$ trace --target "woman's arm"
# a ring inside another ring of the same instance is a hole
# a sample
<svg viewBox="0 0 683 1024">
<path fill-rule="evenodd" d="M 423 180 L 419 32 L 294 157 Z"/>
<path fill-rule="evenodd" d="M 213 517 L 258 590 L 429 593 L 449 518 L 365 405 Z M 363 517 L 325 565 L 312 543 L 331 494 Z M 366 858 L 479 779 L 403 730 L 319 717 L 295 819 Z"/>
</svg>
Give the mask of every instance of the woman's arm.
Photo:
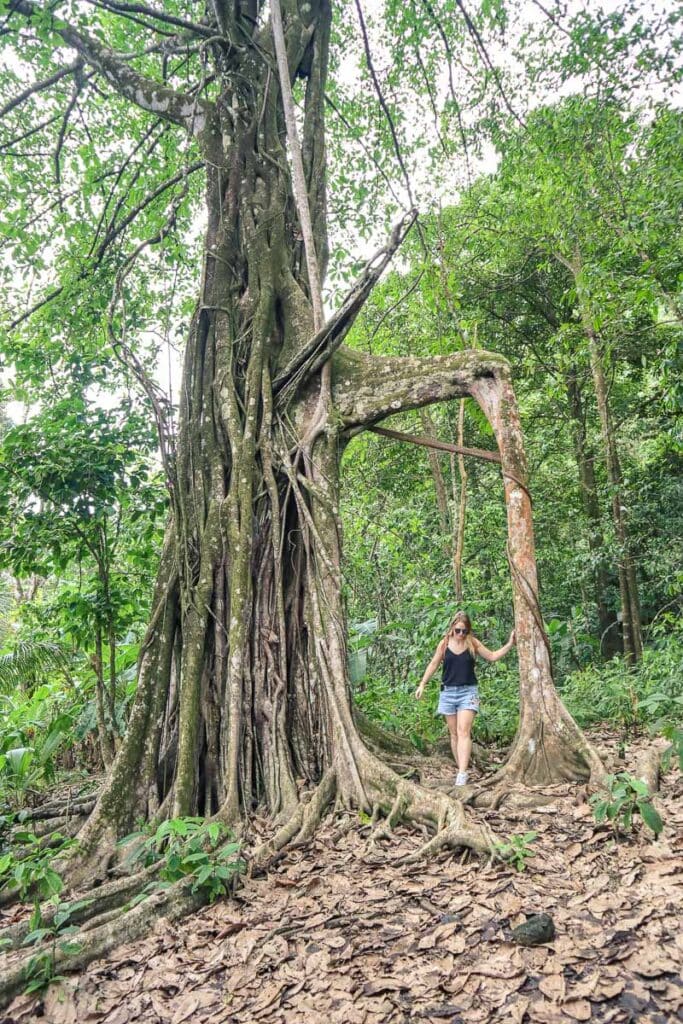
<svg viewBox="0 0 683 1024">
<path fill-rule="evenodd" d="M 418 687 L 415 692 L 415 698 L 419 700 L 422 696 L 427 683 L 437 670 L 439 665 L 443 659 L 447 642 L 445 638 L 440 641 L 437 647 L 435 653 L 425 671 L 422 679 Z"/>
<path fill-rule="evenodd" d="M 475 646 L 476 652 L 483 658 L 489 662 L 495 662 L 501 659 L 507 655 L 515 643 L 515 631 L 513 630 L 510 635 L 508 642 L 502 647 L 496 651 L 491 651 L 484 646 L 476 637 L 472 638 Z"/>
</svg>

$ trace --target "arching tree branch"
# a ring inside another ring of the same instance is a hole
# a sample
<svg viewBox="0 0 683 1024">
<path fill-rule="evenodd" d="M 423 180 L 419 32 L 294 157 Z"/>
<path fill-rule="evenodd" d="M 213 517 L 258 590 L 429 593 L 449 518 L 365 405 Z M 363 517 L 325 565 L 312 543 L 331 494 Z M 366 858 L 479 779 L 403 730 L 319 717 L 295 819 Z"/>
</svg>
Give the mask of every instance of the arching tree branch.
<svg viewBox="0 0 683 1024">
<path fill-rule="evenodd" d="M 336 355 L 333 362 L 333 396 L 336 407 L 349 434 L 396 413 L 471 394 L 474 383 L 480 378 L 493 377 L 499 372 L 508 370 L 508 363 L 501 355 L 480 350 L 465 350 L 445 356 L 425 358 L 373 356 L 343 348 Z"/>
</svg>

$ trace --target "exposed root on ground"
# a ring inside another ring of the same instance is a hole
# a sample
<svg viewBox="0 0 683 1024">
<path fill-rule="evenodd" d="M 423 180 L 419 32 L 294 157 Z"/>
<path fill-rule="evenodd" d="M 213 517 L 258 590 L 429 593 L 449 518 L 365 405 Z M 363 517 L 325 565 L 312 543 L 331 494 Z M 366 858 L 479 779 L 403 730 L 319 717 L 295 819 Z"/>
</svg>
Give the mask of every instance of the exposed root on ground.
<svg viewBox="0 0 683 1024">
<path fill-rule="evenodd" d="M 402 862 L 414 863 L 446 848 L 466 848 L 482 855 L 490 856 L 496 847 L 492 831 L 484 823 L 467 821 L 462 803 L 447 793 L 426 787 L 397 773 L 365 749 L 357 758 L 355 782 L 344 769 L 330 769 L 306 802 L 301 802 L 287 822 L 265 843 L 254 852 L 252 862 L 256 871 L 266 870 L 283 850 L 309 842 L 325 811 L 334 799 L 335 807 L 352 808 L 369 815 L 372 829 L 368 841 L 368 852 L 377 852 L 380 842 L 390 838 L 392 831 L 398 823 L 410 823 L 432 835 L 420 848 Z M 362 790 L 362 798 L 358 794 L 358 779 Z"/>
<path fill-rule="evenodd" d="M 433 833 L 419 849 L 401 861 L 412 864 L 445 848 L 467 848 L 488 856 L 494 851 L 494 836 L 485 824 L 466 822 L 463 804 L 442 791 L 427 788 L 398 774 L 363 747 L 357 757 L 354 772 L 347 765 L 330 768 L 315 789 L 300 801 L 289 818 L 268 841 L 255 849 L 250 857 L 251 869 L 262 873 L 287 852 L 310 841 L 328 808 L 353 808 L 371 815 L 375 826 L 370 845 L 376 850 L 380 841 L 390 837 L 392 829 L 400 822 L 412 823 L 426 833 Z M 57 973 L 77 971 L 122 943 L 140 937 L 161 915 L 173 921 L 198 908 L 204 901 L 202 894 L 190 892 L 190 880 L 176 883 L 166 891 L 148 891 L 156 868 L 152 867 L 138 874 L 113 879 L 98 887 L 75 894 L 73 900 L 58 907 L 48 904 L 41 908 L 44 928 L 52 929 L 58 911 L 69 910 L 69 925 L 78 925 L 78 931 L 68 935 L 69 947 L 61 947 L 59 936 L 49 935 L 42 946 L 32 947 L 28 953 L 20 949 L 30 929 L 28 919 L 6 928 L 2 935 L 14 952 L 8 954 L 9 964 L 0 975 L 0 1003 L 5 1003 L 26 983 L 28 970 L 37 955 L 52 948 L 54 959 L 52 970 Z"/>
<path fill-rule="evenodd" d="M 604 785 L 607 773 L 603 762 L 594 746 L 572 721 L 571 742 L 564 738 L 562 732 L 545 729 L 542 718 L 532 735 L 520 729 L 507 760 L 500 769 L 464 794 L 464 801 L 480 808 L 496 809 L 521 789 L 529 793 L 529 806 L 533 806 L 533 791 L 539 788 L 561 784 L 587 785 L 589 789 L 597 789 Z"/>
<path fill-rule="evenodd" d="M 81 895 L 75 894 L 72 899 L 57 905 L 53 902 L 44 903 L 40 907 L 42 926 L 47 927 L 51 926 L 58 911 L 69 913 L 68 921 L 69 925 L 79 925 L 82 929 L 89 922 L 113 911 L 118 913 L 123 906 L 140 893 L 156 874 L 159 865 L 153 865 L 143 871 L 135 874 L 115 879 L 99 887 Z M 19 948 L 31 929 L 30 919 L 27 915 L 25 919 L 0 931 L 0 943 L 11 949 Z"/>
<path fill-rule="evenodd" d="M 292 848 L 307 842 L 312 836 L 322 818 L 324 812 L 335 794 L 336 784 L 336 772 L 329 770 L 307 800 L 300 801 L 292 815 L 277 831 L 270 839 L 256 848 L 251 856 L 251 872 L 260 872 L 264 870 L 278 859 L 278 855 L 287 847 Z"/>
<path fill-rule="evenodd" d="M 662 758 L 671 745 L 665 740 L 659 739 L 641 755 L 636 764 L 633 775 L 647 785 L 650 795 L 657 793 L 659 789 L 660 774 Z"/>
<path fill-rule="evenodd" d="M 403 859 L 401 863 L 413 863 L 429 857 L 446 848 L 455 849 L 467 848 L 482 855 L 490 856 L 494 849 L 494 836 L 484 823 L 467 821 L 462 802 L 439 790 L 430 789 L 406 779 L 390 780 L 384 778 L 384 787 L 394 796 L 390 804 L 382 791 L 376 794 L 376 801 L 373 805 L 373 816 L 378 822 L 370 838 L 370 848 L 375 850 L 381 840 L 389 837 L 393 828 L 400 822 L 409 822 L 423 827 L 427 833 L 435 833 L 415 852 Z"/>
<path fill-rule="evenodd" d="M 200 907 L 205 901 L 201 893 L 192 893 L 187 879 L 183 879 L 166 890 L 152 893 L 146 899 L 129 908 L 125 905 L 94 917 L 75 933 L 68 936 L 69 944 L 64 949 L 58 938 L 55 943 L 51 938 L 45 946 L 32 947 L 28 953 L 15 957 L 0 974 L 0 1005 L 5 1005 L 26 983 L 37 954 L 51 950 L 53 955 L 52 972 L 56 974 L 81 970 L 94 960 L 103 957 L 112 949 L 126 942 L 133 941 L 147 933 L 158 919 L 162 917 L 171 922 L 177 920 Z M 98 893 L 94 890 L 94 899 Z"/>
<path fill-rule="evenodd" d="M 83 823 L 83 819 L 88 812 L 82 812 L 82 814 L 74 815 L 43 818 L 34 821 L 31 831 L 38 837 L 49 836 L 57 832 L 66 837 L 72 837 L 76 835 L 80 829 Z"/>
<path fill-rule="evenodd" d="M 354 810 L 369 817 L 370 831 L 367 842 L 367 854 L 370 860 L 391 855 L 384 845 L 399 824 L 409 824 L 425 834 L 421 846 L 399 859 L 402 865 L 414 864 L 449 849 L 470 850 L 487 858 L 496 856 L 495 836 L 485 822 L 467 820 L 465 808 L 466 803 L 496 807 L 515 790 L 522 806 L 533 807 L 555 798 L 546 792 L 535 792 L 520 781 L 520 759 L 513 759 L 482 785 L 462 787 L 456 791 L 421 784 L 393 769 L 362 744 L 354 745 L 352 759 L 339 757 L 310 794 L 304 794 L 284 824 L 248 855 L 251 871 L 261 873 L 268 870 L 288 851 L 309 843 L 327 810 Z M 5 1003 L 26 983 L 27 971 L 36 954 L 52 948 L 54 957 L 53 971 L 60 973 L 82 970 L 91 961 L 106 955 L 110 950 L 145 933 L 160 916 L 174 921 L 198 908 L 205 901 L 201 892 L 191 893 L 191 881 L 186 879 L 163 891 L 149 890 L 155 870 L 154 866 L 135 875 L 114 878 L 91 890 L 74 894 L 68 921 L 79 929 L 69 936 L 68 950 L 61 947 L 59 937 L 49 936 L 44 944 L 26 952 L 21 948 L 30 927 L 27 919 L 9 927 L 0 936 L 13 950 L 7 955 L 8 965 L 0 975 L 0 1002 Z M 663 748 L 657 746 L 639 763 L 637 772 L 654 792 Z M 42 909 L 43 925 L 52 928 L 57 908 L 47 904 Z M 59 909 L 70 909 L 66 901 Z"/>
<path fill-rule="evenodd" d="M 37 807 L 21 811 L 21 819 L 22 823 L 60 818 L 80 817 L 88 815 L 94 807 L 96 802 L 96 796 L 91 794 L 73 797 L 68 796 L 63 799 L 47 802 Z"/>
</svg>

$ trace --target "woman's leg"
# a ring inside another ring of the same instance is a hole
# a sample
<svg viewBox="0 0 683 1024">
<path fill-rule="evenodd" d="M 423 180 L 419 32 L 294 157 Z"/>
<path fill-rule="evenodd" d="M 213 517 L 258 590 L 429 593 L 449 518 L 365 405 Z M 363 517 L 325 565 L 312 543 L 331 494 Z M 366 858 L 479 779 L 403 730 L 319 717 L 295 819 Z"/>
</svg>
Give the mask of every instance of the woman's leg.
<svg viewBox="0 0 683 1024">
<path fill-rule="evenodd" d="M 456 716 L 451 716 L 456 718 L 456 740 L 454 753 L 459 772 L 467 772 L 471 754 L 472 746 L 471 731 L 476 712 L 472 710 L 459 710 Z M 453 734 L 451 731 L 451 744 L 453 748 Z"/>
<path fill-rule="evenodd" d="M 444 715 L 448 726 L 450 742 L 453 757 L 457 766 L 458 762 L 457 739 L 457 713 Z"/>
</svg>

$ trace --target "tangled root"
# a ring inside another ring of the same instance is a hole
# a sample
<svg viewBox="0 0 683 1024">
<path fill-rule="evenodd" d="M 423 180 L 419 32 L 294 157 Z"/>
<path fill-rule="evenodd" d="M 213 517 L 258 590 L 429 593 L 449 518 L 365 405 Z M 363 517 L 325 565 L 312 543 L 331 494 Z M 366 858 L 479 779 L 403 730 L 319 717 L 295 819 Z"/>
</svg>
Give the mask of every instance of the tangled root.
<svg viewBox="0 0 683 1024">
<path fill-rule="evenodd" d="M 310 842 L 329 805 L 356 809 L 372 814 L 371 848 L 376 850 L 381 841 L 390 837 L 392 831 L 399 822 L 409 823 L 432 835 L 416 851 L 400 859 L 399 864 L 415 863 L 445 849 L 466 848 L 487 856 L 494 855 L 494 836 L 485 824 L 467 822 L 462 802 L 439 790 L 430 789 L 398 774 L 364 748 L 356 759 L 353 772 L 340 764 L 328 770 L 309 797 L 300 801 L 290 817 L 269 840 L 254 851 L 250 859 L 250 872 L 264 872 L 289 850 Z M 78 925 L 78 932 L 69 935 L 68 951 L 49 938 L 54 947 L 54 970 L 59 973 L 78 971 L 122 943 L 135 940 L 147 932 L 155 920 L 162 916 L 171 920 L 177 920 L 199 908 L 205 901 L 202 892 L 191 892 L 191 880 L 183 879 L 164 891 L 145 893 L 155 868 L 137 874 L 118 878 L 79 896 L 69 922 Z M 25 983 L 30 963 L 42 947 L 33 948 L 29 954 L 19 949 L 28 931 L 28 922 L 21 922 L 5 930 L 1 937 L 8 940 L 13 952 L 8 954 L 9 965 L 0 975 L 0 1004 L 6 1003 Z M 54 920 L 55 908 L 46 905 L 43 912 L 46 928 Z"/>
<path fill-rule="evenodd" d="M 325 775 L 308 800 L 299 802 L 290 818 L 275 834 L 271 839 L 257 848 L 251 857 L 251 873 L 261 872 L 268 866 L 272 865 L 284 849 L 302 845 L 310 839 L 321 821 L 325 810 L 335 794 L 336 774 L 331 768 Z"/>
<path fill-rule="evenodd" d="M 447 848 L 465 848 L 486 856 L 493 855 L 495 848 L 495 838 L 487 825 L 467 821 L 463 803 L 444 792 L 429 788 L 395 773 L 391 768 L 368 751 L 363 750 L 355 762 L 353 772 L 345 770 L 343 766 L 328 771 L 307 801 L 299 804 L 290 818 L 269 841 L 260 846 L 253 854 L 252 865 L 259 872 L 272 865 L 282 852 L 309 842 L 327 808 L 335 799 L 335 807 L 355 808 L 371 815 L 367 852 L 376 853 L 381 842 L 390 838 L 393 830 L 399 823 L 409 823 L 432 835 L 417 851 L 401 859 L 399 863 L 414 863 Z"/>
<path fill-rule="evenodd" d="M 375 828 L 374 845 L 384 836 L 388 835 L 399 821 L 415 824 L 435 833 L 417 852 L 409 857 L 411 863 L 444 848 L 468 848 L 480 854 L 489 855 L 493 849 L 493 838 L 489 829 L 481 823 L 467 821 L 463 802 L 440 790 L 432 789 L 409 779 L 399 777 L 385 765 L 367 753 L 361 760 L 360 767 L 366 791 L 372 802 L 373 814 L 378 808 L 377 819 L 380 813 L 385 813 L 384 821 Z"/>
</svg>

